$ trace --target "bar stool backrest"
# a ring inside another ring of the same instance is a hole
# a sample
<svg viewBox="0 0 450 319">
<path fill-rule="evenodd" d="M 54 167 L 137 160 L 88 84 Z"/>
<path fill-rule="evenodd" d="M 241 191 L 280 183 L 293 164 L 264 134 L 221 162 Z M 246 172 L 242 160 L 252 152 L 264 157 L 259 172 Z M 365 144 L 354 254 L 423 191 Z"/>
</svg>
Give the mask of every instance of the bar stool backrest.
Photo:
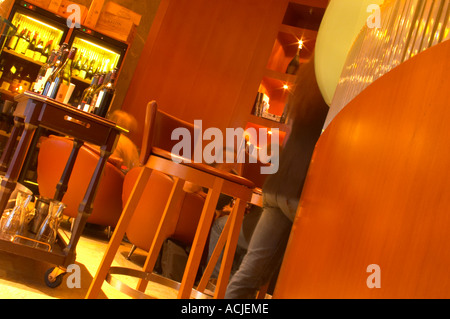
<svg viewBox="0 0 450 319">
<path fill-rule="evenodd" d="M 194 131 L 194 124 L 187 122 L 158 109 L 156 101 L 150 101 L 147 105 L 141 150 L 140 161 L 142 165 L 145 165 L 151 154 L 153 146 L 170 152 L 175 145 L 180 142 L 181 137 L 172 138 L 172 132 L 178 128 L 183 128 L 187 129 L 190 135 L 191 154 L 194 154 L 194 149 L 198 139 L 194 141 L 195 136 Z"/>
</svg>

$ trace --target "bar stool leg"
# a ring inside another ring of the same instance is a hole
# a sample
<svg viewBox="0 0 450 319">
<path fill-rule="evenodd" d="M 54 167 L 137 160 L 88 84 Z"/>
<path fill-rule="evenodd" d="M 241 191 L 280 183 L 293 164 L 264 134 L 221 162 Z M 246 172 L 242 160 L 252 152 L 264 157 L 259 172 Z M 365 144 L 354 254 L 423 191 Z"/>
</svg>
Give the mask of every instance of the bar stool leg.
<svg viewBox="0 0 450 319">
<path fill-rule="evenodd" d="M 207 265 L 204 271 L 198 286 L 197 285 L 197 290 L 203 293 L 206 288 L 212 273 L 215 267 L 225 245 L 228 235 L 230 228 L 231 222 L 231 218 L 228 218 L 216 244 Z"/>
<path fill-rule="evenodd" d="M 96 298 L 100 291 L 109 269 L 114 259 L 116 253 L 121 243 L 127 227 L 136 208 L 142 194 L 153 170 L 144 166 L 131 193 L 128 201 L 124 209 L 113 234 L 96 274 L 91 284 L 87 293 L 86 298 Z"/>
<path fill-rule="evenodd" d="M 149 273 L 153 271 L 155 265 L 163 243 L 167 236 L 171 234 L 176 226 L 177 221 L 175 217 L 177 216 L 181 206 L 184 195 L 183 187 L 185 181 L 178 178 L 175 181 L 168 199 L 167 203 L 151 245 L 143 269 L 144 272 Z M 147 286 L 148 280 L 140 279 L 137 286 L 137 290 L 144 292 Z"/>
<path fill-rule="evenodd" d="M 209 190 L 199 222 L 191 249 L 178 294 L 178 299 L 189 299 L 193 287 L 205 246 L 218 201 L 219 197 L 221 193 L 224 180 L 219 178 L 216 178 L 213 185 L 213 188 Z"/>
<path fill-rule="evenodd" d="M 231 218 L 231 222 L 230 229 L 228 233 L 227 242 L 224 252 L 214 295 L 214 299 L 222 299 L 224 298 L 231 271 L 233 261 L 237 244 L 246 207 L 247 202 L 241 199 L 237 198 L 236 199 L 235 205 L 231 214 L 229 218 Z"/>
</svg>

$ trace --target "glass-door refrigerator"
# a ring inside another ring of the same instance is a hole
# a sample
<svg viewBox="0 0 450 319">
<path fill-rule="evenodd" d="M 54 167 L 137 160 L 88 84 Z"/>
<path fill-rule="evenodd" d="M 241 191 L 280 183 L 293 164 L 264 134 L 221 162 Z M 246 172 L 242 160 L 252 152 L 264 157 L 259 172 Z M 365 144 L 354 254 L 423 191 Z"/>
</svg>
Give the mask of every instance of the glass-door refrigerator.
<svg viewBox="0 0 450 319">
<path fill-rule="evenodd" d="M 3 48 L 0 57 L 0 63 L 4 64 L 5 73 L 0 80 L 0 97 L 4 98 L 9 95 L 8 99 L 13 99 L 13 96 L 27 90 L 28 86 L 35 81 L 41 67 L 45 62 L 52 50 L 63 43 L 68 43 L 69 49 L 73 46 L 78 48 L 73 69 L 71 83 L 75 85 L 74 89 L 68 103 L 76 108 L 79 104 L 83 91 L 90 86 L 93 74 L 104 74 L 116 69 L 116 83 L 119 79 L 121 66 L 128 49 L 128 44 L 104 35 L 87 27 L 73 28 L 67 27 L 67 19 L 22 0 L 16 0 L 8 19 L 16 27 L 18 32 L 8 34 L 1 44 Z M 30 148 L 35 151 L 30 152 L 25 161 L 18 181 L 32 190 L 35 194 L 39 193 L 37 182 L 37 157 L 39 146 L 39 137 L 54 133 L 48 132 L 44 129 L 35 132 Z M 30 42 L 36 43 L 35 50 L 31 50 Z"/>
<path fill-rule="evenodd" d="M 65 19 L 50 12 L 24 1 L 16 1 L 9 15 L 8 20 L 16 27 L 16 31 L 9 32 L 3 39 L 2 44 L 2 50 L 0 56 L 0 66 L 4 71 L 0 83 L 0 94 L 8 96 L 13 96 L 24 91 L 28 90 L 30 85 L 35 80 L 42 65 L 46 63 L 52 50 L 64 42 L 70 30 L 67 26 Z"/>
<path fill-rule="evenodd" d="M 77 53 L 74 60 L 74 66 L 72 72 L 72 83 L 75 84 L 75 88 L 68 103 L 74 106 L 78 106 L 79 100 L 84 90 L 90 85 L 95 74 L 107 74 L 113 70 L 117 70 L 117 77 L 124 58 L 128 49 L 128 44 L 104 35 L 89 28 L 81 26 L 80 28 L 75 28 L 71 34 L 68 43 L 70 47 L 77 47 Z"/>
</svg>

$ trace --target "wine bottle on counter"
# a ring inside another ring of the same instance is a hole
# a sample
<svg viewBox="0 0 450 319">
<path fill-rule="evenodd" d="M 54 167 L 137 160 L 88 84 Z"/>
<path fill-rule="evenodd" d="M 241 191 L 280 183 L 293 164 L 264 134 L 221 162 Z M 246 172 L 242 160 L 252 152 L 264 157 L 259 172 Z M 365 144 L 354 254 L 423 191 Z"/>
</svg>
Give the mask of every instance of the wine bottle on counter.
<svg viewBox="0 0 450 319">
<path fill-rule="evenodd" d="M 115 69 L 109 73 L 104 83 L 98 90 L 94 104 L 94 114 L 98 115 L 102 117 L 106 117 L 107 113 L 115 95 L 115 82 L 117 74 L 117 69 Z"/>
<path fill-rule="evenodd" d="M 57 50 L 53 50 L 47 63 L 43 64 L 40 69 L 38 73 L 37 77 L 32 87 L 32 91 L 41 94 L 43 90 L 43 87 L 45 84 L 52 71 L 51 67 L 55 61 L 57 56 Z"/>
<path fill-rule="evenodd" d="M 77 51 L 77 47 L 73 47 L 70 51 L 65 59 L 63 64 L 58 69 L 52 79 L 52 83 L 46 95 L 51 98 L 55 99 L 61 102 L 63 101 L 68 91 L 70 85 L 71 77 L 72 72 L 73 60 Z"/>
<path fill-rule="evenodd" d="M 69 94 L 69 90 L 71 82 L 72 73 L 74 61 L 77 52 L 77 48 L 73 47 L 70 51 L 67 59 L 64 66 L 60 70 L 60 72 L 55 81 L 55 82 L 59 80 L 58 84 L 56 84 L 60 86 L 58 88 L 55 84 L 55 91 L 57 92 L 55 98 L 57 101 L 64 102 L 67 94 Z"/>
<path fill-rule="evenodd" d="M 98 86 L 99 75 L 95 74 L 92 79 L 90 86 L 84 90 L 81 97 L 81 101 L 77 108 L 82 110 L 89 113 L 89 109 L 92 101 L 93 94 L 97 88 Z"/>
<path fill-rule="evenodd" d="M 67 44 L 63 44 L 60 48 L 58 52 L 56 61 L 55 62 L 52 66 L 52 71 L 50 75 L 46 81 L 43 90 L 42 95 L 46 96 L 50 96 L 52 84 L 53 84 L 56 77 L 56 75 L 59 71 L 59 69 L 63 66 L 65 61 L 68 57 L 69 51 L 67 47 L 68 46 Z"/>
</svg>

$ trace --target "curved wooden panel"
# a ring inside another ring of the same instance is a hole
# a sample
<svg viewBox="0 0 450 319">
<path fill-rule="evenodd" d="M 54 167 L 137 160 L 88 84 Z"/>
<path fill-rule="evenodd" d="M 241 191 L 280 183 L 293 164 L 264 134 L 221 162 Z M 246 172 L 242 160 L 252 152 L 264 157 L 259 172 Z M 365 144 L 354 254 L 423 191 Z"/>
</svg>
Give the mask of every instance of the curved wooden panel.
<svg viewBox="0 0 450 319">
<path fill-rule="evenodd" d="M 450 40 L 416 56 L 377 80 L 343 109 L 322 135 L 316 146 L 300 204 L 273 298 L 450 298 L 450 162 Z M 368 288 L 367 279 L 373 274 L 366 269 L 371 263 L 379 266 L 380 288 Z"/>
</svg>

